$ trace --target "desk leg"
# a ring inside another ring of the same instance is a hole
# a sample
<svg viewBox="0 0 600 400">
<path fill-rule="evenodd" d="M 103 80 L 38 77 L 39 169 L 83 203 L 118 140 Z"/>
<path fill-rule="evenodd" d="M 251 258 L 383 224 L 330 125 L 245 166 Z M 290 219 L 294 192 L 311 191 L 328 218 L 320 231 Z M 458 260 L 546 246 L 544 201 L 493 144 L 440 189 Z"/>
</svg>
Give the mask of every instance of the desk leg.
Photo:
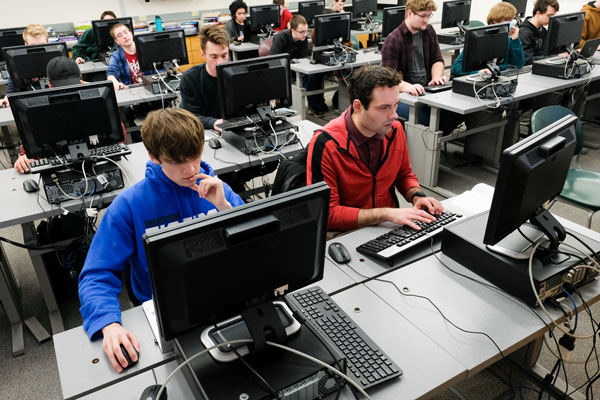
<svg viewBox="0 0 600 400">
<path fill-rule="evenodd" d="M 296 72 L 296 80 L 294 85 L 292 85 L 292 104 L 291 108 L 298 112 L 302 120 L 306 119 L 305 93 L 302 87 L 302 75 L 300 72 Z"/>
<path fill-rule="evenodd" d="M 12 353 L 13 357 L 25 354 L 24 345 L 23 328 L 20 309 L 20 298 L 19 289 L 1 244 L 0 245 L 0 299 L 6 312 L 11 327 L 12 347 Z"/>
<path fill-rule="evenodd" d="M 437 186 L 440 151 L 439 139 L 443 133 L 439 130 L 440 108 L 431 107 L 430 126 L 428 127 L 416 123 L 416 107 L 410 107 L 409 120 L 405 123 L 407 140 L 407 144 L 409 152 L 413 171 L 423 186 L 428 187 L 432 187 Z"/>
<path fill-rule="evenodd" d="M 43 252 L 35 250 L 29 250 L 29 252 L 32 262 L 40 287 L 44 299 L 49 312 L 50 321 L 53 335 L 64 331 L 64 326 L 61 314 L 50 281 L 47 271 L 42 259 Z M 21 224 L 25 243 L 36 243 L 35 226 L 34 228 L 33 222 Z"/>
</svg>

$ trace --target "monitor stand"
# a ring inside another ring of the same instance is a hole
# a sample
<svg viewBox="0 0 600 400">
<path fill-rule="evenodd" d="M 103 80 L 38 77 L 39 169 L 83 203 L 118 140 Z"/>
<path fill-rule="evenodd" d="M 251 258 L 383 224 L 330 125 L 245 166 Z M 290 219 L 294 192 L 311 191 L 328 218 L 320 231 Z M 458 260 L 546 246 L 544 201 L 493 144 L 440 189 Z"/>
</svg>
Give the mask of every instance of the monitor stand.
<svg viewBox="0 0 600 400">
<path fill-rule="evenodd" d="M 542 243 L 546 237 L 541 231 L 534 226 L 528 223 L 521 225 L 521 230 L 527 238 L 531 239 L 533 243 L 529 242 L 522 236 L 518 234 L 511 234 L 495 245 L 486 245 L 487 249 L 498 254 L 511 258 L 519 260 L 528 260 L 530 257 L 536 243 Z M 539 248 L 536 253 L 540 251 Z"/>
</svg>

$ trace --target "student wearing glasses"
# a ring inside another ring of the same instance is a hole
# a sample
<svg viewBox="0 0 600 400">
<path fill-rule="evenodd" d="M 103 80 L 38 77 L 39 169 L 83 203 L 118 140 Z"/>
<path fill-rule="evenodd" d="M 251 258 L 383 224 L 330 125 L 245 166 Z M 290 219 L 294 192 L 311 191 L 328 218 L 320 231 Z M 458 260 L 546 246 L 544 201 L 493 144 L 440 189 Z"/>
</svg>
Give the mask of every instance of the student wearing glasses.
<svg viewBox="0 0 600 400">
<path fill-rule="evenodd" d="M 306 19 L 301 15 L 294 15 L 290 22 L 290 28 L 286 29 L 275 35 L 271 49 L 270 54 L 275 54 L 288 53 L 291 59 L 304 58 L 309 56 L 311 48 L 307 39 L 308 29 L 308 25 Z M 314 95 L 307 96 L 308 106 L 309 113 L 317 117 L 320 117 L 329 110 L 322 93 Z M 323 87 L 323 78 L 324 74 L 307 74 L 303 75 L 303 86 L 308 91 L 316 90 Z"/>
<path fill-rule="evenodd" d="M 405 21 L 386 38 L 382 50 L 382 64 L 402 73 L 402 80 L 399 91 L 417 96 L 425 93 L 424 86 L 440 85 L 446 82 L 444 74 L 444 63 L 436 33 L 430 22 L 434 12 L 437 8 L 434 0 L 407 0 L 406 5 Z M 440 129 L 445 132 L 449 132 L 463 120 L 456 114 L 443 110 Z M 419 107 L 417 123 L 429 125 L 429 107 Z M 408 120 L 410 106 L 400 102 L 397 109 L 398 117 Z"/>
<path fill-rule="evenodd" d="M 113 38 L 114 42 L 120 46 L 118 50 L 111 55 L 110 62 L 107 71 L 107 79 L 113 82 L 115 90 L 125 89 L 128 85 L 142 82 L 142 72 L 139 65 L 135 43 L 133 39 L 133 34 L 127 25 L 117 23 L 111 27 L 110 33 Z"/>
</svg>

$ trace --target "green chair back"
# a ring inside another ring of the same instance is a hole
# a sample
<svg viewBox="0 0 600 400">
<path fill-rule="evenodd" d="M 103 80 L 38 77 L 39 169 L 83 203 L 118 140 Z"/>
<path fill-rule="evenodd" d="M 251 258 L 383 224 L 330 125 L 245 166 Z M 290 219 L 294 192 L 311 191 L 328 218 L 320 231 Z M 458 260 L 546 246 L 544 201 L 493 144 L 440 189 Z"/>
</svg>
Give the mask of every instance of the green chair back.
<svg viewBox="0 0 600 400">
<path fill-rule="evenodd" d="M 564 106 L 554 105 L 541 108 L 533 113 L 531 119 L 531 131 L 534 133 L 553 123 L 567 115 L 577 115 L 572 111 Z M 575 148 L 574 155 L 579 154 L 583 146 L 583 131 L 581 121 L 578 119 L 575 128 L 576 132 L 577 144 Z"/>
</svg>

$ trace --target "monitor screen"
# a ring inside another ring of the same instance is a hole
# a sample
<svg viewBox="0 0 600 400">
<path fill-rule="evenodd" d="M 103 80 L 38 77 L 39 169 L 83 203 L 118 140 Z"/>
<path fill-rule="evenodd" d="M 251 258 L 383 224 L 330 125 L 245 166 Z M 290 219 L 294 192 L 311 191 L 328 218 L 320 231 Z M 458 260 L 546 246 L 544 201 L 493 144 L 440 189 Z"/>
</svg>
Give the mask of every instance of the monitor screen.
<svg viewBox="0 0 600 400">
<path fill-rule="evenodd" d="M 503 2 L 507 2 L 511 4 L 515 7 L 517 11 L 516 18 L 517 18 L 521 19 L 525 17 L 527 2 L 527 0 L 502 0 Z"/>
<path fill-rule="evenodd" d="M 73 144 L 86 143 L 89 149 L 99 146 L 104 146 L 118 143 L 124 140 L 123 130 L 113 84 L 109 80 L 82 85 L 76 85 L 50 89 L 17 93 L 8 95 L 17 128 L 26 153 L 29 158 L 53 157 L 57 154 L 62 155 L 69 153 L 68 146 Z"/>
<path fill-rule="evenodd" d="M 153 63 L 157 63 L 156 69 L 162 69 L 162 62 L 176 62 L 181 65 L 188 64 L 188 56 L 184 30 L 168 30 L 170 31 L 147 33 L 149 34 L 139 34 L 134 37 L 139 64 L 142 71 L 155 70 Z"/>
<path fill-rule="evenodd" d="M 471 4 L 471 0 L 458 0 L 456 1 L 447 1 L 443 3 L 441 29 L 456 27 L 458 24 L 465 25 L 469 24 Z"/>
<path fill-rule="evenodd" d="M 570 166 L 577 140 L 575 130 L 577 117 L 569 115 L 504 150 L 502 156 L 488 221 L 483 242 L 488 245 L 494 245 L 521 226 L 526 221 L 536 216 L 543 211 L 542 207 L 545 202 L 552 199 L 561 192 Z"/>
<path fill-rule="evenodd" d="M 505 56 L 509 37 L 509 23 L 503 23 L 486 26 L 465 29 L 465 39 L 462 70 L 464 72 L 477 71 L 487 67 L 487 64 Z"/>
<path fill-rule="evenodd" d="M 565 47 L 569 47 L 577 43 L 580 41 L 584 23 L 585 12 L 575 12 L 572 13 L 557 15 L 550 17 L 548 28 L 545 54 L 549 56 L 562 52 Z"/>
<path fill-rule="evenodd" d="M 366 15 L 377 15 L 377 0 L 352 0 L 352 17 L 357 18 L 362 17 Z"/>
<path fill-rule="evenodd" d="M 131 32 L 134 32 L 132 18 L 128 17 L 119 18 L 98 20 L 92 20 L 92 26 L 97 45 L 100 48 L 111 48 L 114 44 L 114 40 L 110 34 L 110 30 L 113 25 L 117 23 L 120 23 L 128 26 Z"/>
<path fill-rule="evenodd" d="M 251 32 L 256 33 L 261 33 L 280 26 L 280 9 L 279 5 L 273 4 L 272 5 L 252 6 L 249 7 L 250 15 L 250 24 Z"/>
<path fill-rule="evenodd" d="M 290 65 L 289 54 L 282 54 L 248 59 L 234 62 L 217 64 L 217 80 L 222 116 L 225 120 L 246 115 L 255 114 L 258 107 L 269 107 L 273 108 L 290 106 L 292 101 Z M 270 82 L 266 86 L 265 82 Z"/>
<path fill-rule="evenodd" d="M 350 41 L 350 33 L 351 15 L 348 13 L 337 13 L 331 14 L 319 15 L 315 17 L 314 35 L 312 39 L 314 47 L 330 46 L 338 39 L 340 43 L 344 43 Z"/>
<path fill-rule="evenodd" d="M 408 0 L 398 0 L 397 5 L 400 6 L 405 6 L 407 1 Z"/>
<path fill-rule="evenodd" d="M 19 46 L 23 46 L 25 44 L 22 36 L 25 29 L 25 27 L 18 28 L 12 28 L 0 29 L 0 61 L 4 61 L 4 55 L 1 49 L 5 47 Z"/>
<path fill-rule="evenodd" d="M 27 80 L 46 77 L 46 68 L 49 61 L 54 58 L 60 56 L 67 56 L 67 47 L 65 43 L 55 43 L 51 44 L 46 44 L 23 46 L 17 46 L 2 49 L 9 73 L 9 75 L 15 87 L 20 89 L 25 88 L 28 84 Z"/>
<path fill-rule="evenodd" d="M 319 14 L 322 14 L 325 8 L 325 0 L 316 0 L 314 1 L 303 1 L 298 3 L 298 14 L 304 16 L 310 26 L 312 26 L 314 21 L 314 17 Z"/>
<path fill-rule="evenodd" d="M 393 31 L 402 24 L 405 18 L 405 6 L 397 6 L 395 7 L 388 7 L 383 9 L 382 35 L 382 37 L 386 37 Z"/>
<path fill-rule="evenodd" d="M 228 210 L 144 234 L 144 243 L 153 292 L 153 296 L 160 332 L 164 339 L 171 340 L 192 329 L 204 327 L 235 316 L 246 308 L 275 299 L 275 289 L 286 287 L 286 292 L 291 292 L 322 279 L 323 274 L 330 189 L 326 184 L 320 183 L 284 193 Z"/>
</svg>

